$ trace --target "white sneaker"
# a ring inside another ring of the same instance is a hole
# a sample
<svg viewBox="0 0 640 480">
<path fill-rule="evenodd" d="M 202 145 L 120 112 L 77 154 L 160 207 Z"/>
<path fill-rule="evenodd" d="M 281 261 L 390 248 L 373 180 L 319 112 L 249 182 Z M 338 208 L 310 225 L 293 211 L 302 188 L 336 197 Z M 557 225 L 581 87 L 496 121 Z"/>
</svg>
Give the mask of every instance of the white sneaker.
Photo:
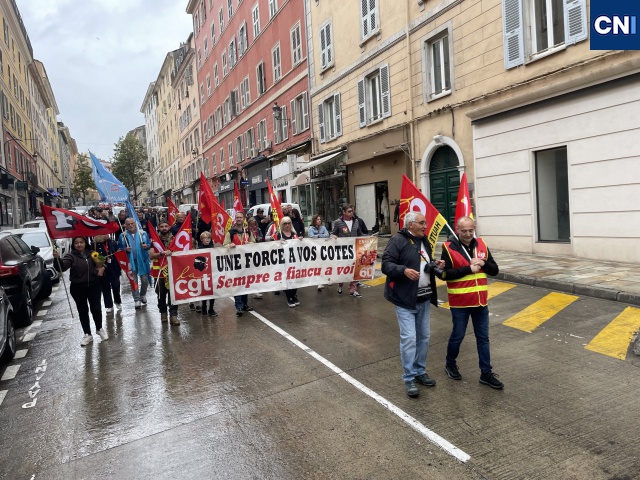
<svg viewBox="0 0 640 480">
<path fill-rule="evenodd" d="M 140 309 L 142 304 L 141 305 L 141 301 L 136 301 L 135 303 L 135 307 L 136 309 Z"/>
<path fill-rule="evenodd" d="M 85 346 L 93 342 L 93 338 L 92 335 L 86 334 L 85 334 L 81 340 L 80 344 L 81 346 Z"/>
<path fill-rule="evenodd" d="M 115 310 L 112 308 L 106 308 L 106 313 L 111 313 Z"/>
<path fill-rule="evenodd" d="M 103 327 L 102 329 L 98 330 L 98 334 L 102 340 L 103 341 L 105 341 L 109 339 L 109 337 L 106 331 L 105 331 Z"/>
<path fill-rule="evenodd" d="M 349 295 L 356 298 L 360 298 L 363 296 L 356 291 L 352 293 Z"/>
<path fill-rule="evenodd" d="M 322 285 L 318 285 L 317 287 L 317 291 L 318 290 L 320 291 L 324 289 L 324 285 L 320 284 Z"/>
<path fill-rule="evenodd" d="M 122 307 L 120 303 L 115 303 L 114 306 L 115 304 L 115 309 L 117 310 L 121 310 Z"/>
<path fill-rule="evenodd" d="M 261 299 L 263 298 L 263 294 L 261 293 L 258 293 L 254 294 L 252 298 L 257 299 Z"/>
</svg>

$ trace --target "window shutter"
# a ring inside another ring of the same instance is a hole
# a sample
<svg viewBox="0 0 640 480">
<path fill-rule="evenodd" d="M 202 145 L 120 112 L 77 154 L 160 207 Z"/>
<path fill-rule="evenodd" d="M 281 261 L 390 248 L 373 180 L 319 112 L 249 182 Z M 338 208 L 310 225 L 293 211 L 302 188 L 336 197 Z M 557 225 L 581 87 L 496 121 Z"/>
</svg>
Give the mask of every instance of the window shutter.
<svg viewBox="0 0 640 480">
<path fill-rule="evenodd" d="M 334 94 L 334 109 L 335 131 L 335 136 L 337 137 L 342 135 L 341 109 L 341 102 L 340 93 Z"/>
<path fill-rule="evenodd" d="M 369 14 L 368 3 L 369 0 L 361 0 L 361 35 L 362 39 L 368 38 L 370 29 L 369 27 L 368 18 Z"/>
<path fill-rule="evenodd" d="M 503 21 L 504 43 L 504 59 L 505 69 L 509 69 L 524 63 L 524 49 L 523 28 L 522 5 L 522 0 L 503 0 Z"/>
<path fill-rule="evenodd" d="M 574 44 L 587 38 L 588 34 L 586 7 L 586 0 L 565 0 L 564 16 L 565 30 L 565 44 L 567 45 Z"/>
<path fill-rule="evenodd" d="M 298 133 L 297 128 L 297 119 L 296 117 L 297 111 L 295 106 L 296 100 L 292 100 L 290 103 L 291 107 L 291 116 L 292 134 L 295 135 Z"/>
<path fill-rule="evenodd" d="M 382 117 L 386 118 L 391 116 L 390 89 L 389 74 L 389 65 L 384 65 L 380 70 L 381 99 L 382 105 Z"/>
<path fill-rule="evenodd" d="M 300 124 L 300 131 L 305 130 L 309 128 L 309 118 L 308 111 L 307 98 L 307 94 L 305 93 L 302 97 L 302 102 L 301 100 L 302 108 L 302 118 Z"/>
<path fill-rule="evenodd" d="M 325 141 L 325 134 L 324 119 L 323 104 L 321 103 L 319 104 L 318 105 L 318 121 L 319 129 L 320 143 L 324 143 Z"/>
<path fill-rule="evenodd" d="M 359 124 L 360 129 L 366 125 L 366 115 L 365 92 L 365 82 L 363 78 L 357 82 L 358 98 Z"/>
<path fill-rule="evenodd" d="M 369 0 L 369 24 L 370 32 L 372 32 L 376 31 L 378 27 L 377 20 L 377 6 L 378 0 Z"/>
<path fill-rule="evenodd" d="M 282 134 L 282 139 L 283 141 L 288 139 L 288 131 L 287 112 L 287 108 L 285 104 L 281 109 L 281 121 L 283 136 Z"/>
<path fill-rule="evenodd" d="M 332 64 L 333 60 L 332 43 L 331 23 L 330 23 L 325 27 L 326 33 L 325 32 L 326 40 L 326 45 L 327 45 L 326 49 L 327 65 L 328 65 Z"/>
<path fill-rule="evenodd" d="M 325 68 L 328 64 L 327 56 L 327 52 L 326 33 L 327 28 L 326 26 L 320 29 L 320 35 L 321 57 L 321 68 Z"/>
</svg>

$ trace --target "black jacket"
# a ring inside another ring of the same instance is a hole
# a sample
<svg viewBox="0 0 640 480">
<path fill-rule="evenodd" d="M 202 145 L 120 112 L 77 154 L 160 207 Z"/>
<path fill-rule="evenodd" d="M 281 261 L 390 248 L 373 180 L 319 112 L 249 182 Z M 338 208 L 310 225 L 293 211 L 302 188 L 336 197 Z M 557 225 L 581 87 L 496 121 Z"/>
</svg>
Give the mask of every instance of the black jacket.
<svg viewBox="0 0 640 480">
<path fill-rule="evenodd" d="M 404 275 L 406 267 L 420 272 L 421 259 L 419 239 L 412 237 L 405 228 L 391 238 L 383 254 L 382 263 L 382 272 L 387 276 L 384 295 L 386 299 L 395 305 L 409 309 L 415 309 L 417 302 L 418 281 L 412 281 Z M 432 269 L 430 273 L 431 291 L 430 303 L 437 306 L 437 292 L 435 274 Z M 433 260 L 433 253 L 426 237 L 422 237 L 422 242 L 430 260 Z"/>
<path fill-rule="evenodd" d="M 102 254 L 107 260 L 104 277 L 108 279 L 116 279 L 120 277 L 121 268 L 117 259 L 113 254 L 118 250 L 118 246 L 116 242 L 110 239 L 106 241 L 95 244 L 95 250 Z"/>
<path fill-rule="evenodd" d="M 100 282 L 100 278 L 97 274 L 97 268 L 95 263 L 91 257 L 91 250 L 85 249 L 85 256 L 80 255 L 77 251 L 73 249 L 58 260 L 61 262 L 54 262 L 54 267 L 59 271 L 63 271 L 70 270 L 69 278 L 70 284 L 82 284 L 88 286 L 98 285 Z"/>
<path fill-rule="evenodd" d="M 465 266 L 457 268 L 453 268 L 452 260 L 444 247 L 443 246 L 441 259 L 445 261 L 445 263 L 443 280 L 456 280 L 472 273 L 471 266 Z M 487 246 L 488 255 L 482 270 L 486 274 L 493 277 L 499 273 L 499 268 Z M 467 258 L 464 248 L 456 237 L 450 236 L 447 241 L 451 242 L 450 248 L 459 253 L 464 257 Z M 471 251 L 477 246 L 477 242 L 475 238 L 473 238 L 470 244 Z"/>
</svg>

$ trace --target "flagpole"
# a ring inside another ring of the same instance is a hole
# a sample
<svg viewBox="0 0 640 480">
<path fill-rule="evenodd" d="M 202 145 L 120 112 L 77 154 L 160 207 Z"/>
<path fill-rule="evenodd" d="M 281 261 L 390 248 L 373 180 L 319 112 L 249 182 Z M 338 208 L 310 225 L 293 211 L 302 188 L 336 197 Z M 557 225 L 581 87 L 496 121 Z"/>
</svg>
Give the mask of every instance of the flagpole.
<svg viewBox="0 0 640 480">
<path fill-rule="evenodd" d="M 62 269 L 62 266 L 60 262 L 59 257 L 56 257 L 55 260 L 57 261 L 60 273 L 60 277 L 65 291 L 65 294 L 67 298 L 71 316 L 73 321 L 74 317 L 75 318 L 73 314 L 73 310 L 69 299 L 69 295 L 67 289 L 66 283 Z M 55 246 L 57 252 L 57 245 L 56 247 Z"/>
</svg>

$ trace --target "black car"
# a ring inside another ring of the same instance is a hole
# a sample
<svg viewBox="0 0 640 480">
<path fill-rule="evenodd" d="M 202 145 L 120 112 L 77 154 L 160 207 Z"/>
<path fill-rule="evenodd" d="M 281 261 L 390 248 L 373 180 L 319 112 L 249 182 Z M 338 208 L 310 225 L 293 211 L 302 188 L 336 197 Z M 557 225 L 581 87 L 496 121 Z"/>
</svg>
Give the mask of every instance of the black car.
<svg viewBox="0 0 640 480">
<path fill-rule="evenodd" d="M 50 296 L 52 291 L 52 282 L 47 270 L 43 259 L 38 254 L 39 248 L 34 246 L 30 248 L 21 238 L 13 234 L 5 232 L 0 232 L 0 286 L 4 287 L 15 312 L 16 326 L 23 326 L 30 325 L 33 320 L 33 300 L 37 298 L 44 298 Z"/>
<path fill-rule="evenodd" d="M 16 334 L 14 326 L 14 320 L 13 309 L 4 289 L 0 286 L 0 363 L 6 363 L 15 357 L 17 343 L 16 338 Z"/>
</svg>

